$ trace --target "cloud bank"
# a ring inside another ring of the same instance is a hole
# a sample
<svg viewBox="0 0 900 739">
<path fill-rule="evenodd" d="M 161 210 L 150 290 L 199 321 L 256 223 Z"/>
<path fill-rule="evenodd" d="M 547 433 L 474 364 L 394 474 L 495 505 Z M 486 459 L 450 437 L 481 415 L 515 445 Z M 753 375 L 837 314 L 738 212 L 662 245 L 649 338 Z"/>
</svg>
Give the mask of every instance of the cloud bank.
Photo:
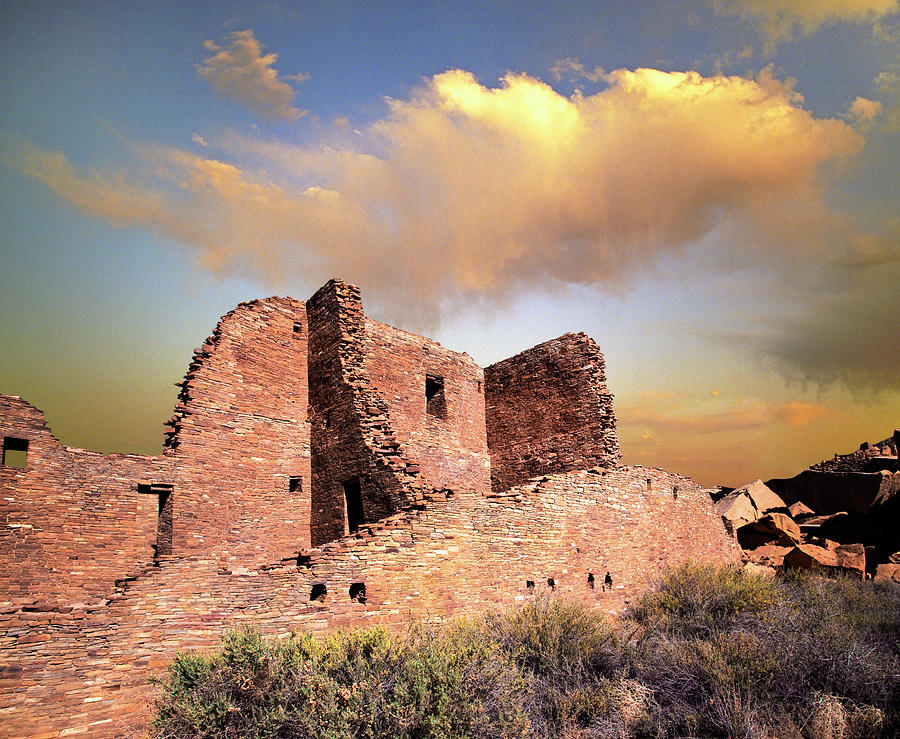
<svg viewBox="0 0 900 739">
<path fill-rule="evenodd" d="M 717 12 L 739 16 L 759 25 L 763 32 L 770 50 L 777 42 L 790 40 L 798 35 L 809 35 L 825 25 L 842 22 L 858 23 L 863 22 L 871 23 L 900 10 L 900 2 L 896 0 L 708 0 Z"/>
<path fill-rule="evenodd" d="M 724 259 L 739 264 L 770 263 L 783 273 L 830 259 L 853 234 L 849 222 L 826 205 L 827 169 L 860 152 L 865 142 L 859 130 L 843 120 L 814 118 L 790 85 L 765 72 L 755 79 L 642 69 L 604 72 L 605 90 L 565 97 L 540 80 L 525 74 L 508 74 L 496 88 L 483 85 L 468 72 L 454 69 L 431 77 L 404 99 L 387 100 L 387 114 L 363 130 L 336 124 L 329 135 L 304 147 L 275 138 L 230 135 L 209 143 L 203 154 L 155 144 L 135 146 L 141 165 L 129 171 L 78 170 L 60 153 L 24 146 L 17 155 L 16 166 L 86 213 L 118 225 L 141 224 L 196 251 L 199 263 L 217 273 L 251 272 L 277 283 L 287 269 L 304 276 L 312 286 L 335 274 L 361 285 L 376 302 L 390 306 L 388 319 L 423 326 L 425 317 L 455 301 L 499 301 L 525 290 L 569 283 L 617 289 L 661 256 L 708 240 Z M 802 357 L 797 336 L 787 327 L 766 350 L 798 366 L 825 351 L 825 333 L 807 332 Z M 843 315 L 866 298 L 865 290 L 842 285 L 833 302 L 822 307 Z"/>
<path fill-rule="evenodd" d="M 203 63 L 196 65 L 198 75 L 210 83 L 217 92 L 224 96 L 235 99 L 269 120 L 281 119 L 295 121 L 307 112 L 292 105 L 295 91 L 284 79 L 299 81 L 306 79 L 306 75 L 297 75 L 287 78 L 280 78 L 273 65 L 277 60 L 277 55 L 273 53 L 263 55 L 261 45 L 251 29 L 230 33 L 227 44 L 223 47 L 210 40 L 205 41 L 203 47 L 212 54 Z"/>
</svg>

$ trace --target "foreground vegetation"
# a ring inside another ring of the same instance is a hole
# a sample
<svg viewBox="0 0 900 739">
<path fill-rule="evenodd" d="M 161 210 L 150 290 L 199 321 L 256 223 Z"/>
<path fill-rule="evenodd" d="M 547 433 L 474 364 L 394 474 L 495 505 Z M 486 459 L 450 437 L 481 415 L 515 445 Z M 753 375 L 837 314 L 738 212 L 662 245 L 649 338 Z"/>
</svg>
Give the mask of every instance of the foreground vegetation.
<svg viewBox="0 0 900 739">
<path fill-rule="evenodd" d="M 737 569 L 690 564 L 674 570 L 623 619 L 614 624 L 576 603 L 540 598 L 525 607 L 475 621 L 458 621 L 441 628 L 417 627 L 398 637 L 376 628 L 316 637 L 304 634 L 269 642 L 256 631 L 229 631 L 220 652 L 210 655 L 182 654 L 174 660 L 161 684 L 152 736 L 288 739 L 510 737 L 611 738 L 648 737 L 844 738 L 900 735 L 900 589 L 896 585 L 804 577 L 774 579 L 749 575 Z"/>
</svg>

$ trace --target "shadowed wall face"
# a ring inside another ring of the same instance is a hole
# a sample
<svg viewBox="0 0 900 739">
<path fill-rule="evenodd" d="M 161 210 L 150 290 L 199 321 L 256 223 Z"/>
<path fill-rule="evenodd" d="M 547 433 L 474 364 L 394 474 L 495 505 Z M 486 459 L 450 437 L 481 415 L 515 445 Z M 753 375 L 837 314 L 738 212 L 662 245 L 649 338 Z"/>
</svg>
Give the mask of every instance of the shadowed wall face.
<svg viewBox="0 0 900 739">
<path fill-rule="evenodd" d="M 488 367 L 485 371 L 487 438 L 491 461 L 491 483 L 493 491 L 502 491 L 535 476 L 595 467 L 612 467 L 618 465 L 620 456 L 612 398 L 606 387 L 604 359 L 595 343 L 583 333 L 567 334 Z"/>
</svg>

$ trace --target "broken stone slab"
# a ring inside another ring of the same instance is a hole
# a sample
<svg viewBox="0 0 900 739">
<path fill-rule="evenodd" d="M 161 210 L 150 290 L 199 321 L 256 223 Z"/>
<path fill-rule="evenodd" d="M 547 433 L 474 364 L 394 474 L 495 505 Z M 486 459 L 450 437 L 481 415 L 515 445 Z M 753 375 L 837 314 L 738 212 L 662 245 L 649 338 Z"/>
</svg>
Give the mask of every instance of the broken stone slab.
<svg viewBox="0 0 900 739">
<path fill-rule="evenodd" d="M 758 513 L 749 496 L 744 494 L 730 493 L 715 503 L 715 508 L 725 523 L 732 536 L 741 527 L 758 519 Z"/>
<path fill-rule="evenodd" d="M 900 564 L 890 563 L 885 563 L 877 566 L 874 580 L 879 581 L 892 580 L 896 582 L 900 582 Z"/>
<path fill-rule="evenodd" d="M 802 518 L 816 515 L 814 510 L 801 501 L 797 501 L 788 507 L 789 515 L 796 520 Z"/>
<path fill-rule="evenodd" d="M 744 557 L 751 563 L 773 567 L 782 567 L 785 555 L 792 550 L 793 546 L 780 546 L 773 544 L 767 544 L 752 550 L 744 551 Z"/>
<path fill-rule="evenodd" d="M 800 527 L 787 515 L 773 512 L 764 516 L 757 521 L 743 526 L 737 531 L 737 537 L 742 549 L 748 550 L 756 549 L 767 544 L 775 544 L 781 546 L 792 546 L 800 543 L 802 539 Z"/>
<path fill-rule="evenodd" d="M 833 551 L 826 548 L 809 544 L 803 544 L 795 547 L 784 556 L 784 566 L 800 569 L 811 570 L 844 571 L 857 575 L 863 578 L 865 574 L 865 553 L 862 545 L 840 545 Z"/>
</svg>

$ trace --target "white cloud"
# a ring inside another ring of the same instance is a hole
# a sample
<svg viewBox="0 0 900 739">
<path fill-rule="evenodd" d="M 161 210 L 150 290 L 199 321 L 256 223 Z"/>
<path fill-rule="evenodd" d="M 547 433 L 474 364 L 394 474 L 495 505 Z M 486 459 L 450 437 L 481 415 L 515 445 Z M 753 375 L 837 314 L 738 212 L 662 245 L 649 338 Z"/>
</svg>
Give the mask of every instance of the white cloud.
<svg viewBox="0 0 900 739">
<path fill-rule="evenodd" d="M 273 53 L 262 55 L 262 46 L 250 29 L 231 33 L 227 44 L 223 47 L 210 40 L 205 41 L 203 45 L 212 54 L 196 67 L 198 75 L 211 83 L 215 90 L 224 96 L 234 98 L 266 118 L 295 121 L 307 112 L 292 105 L 296 92 L 285 80 L 300 82 L 307 79 L 307 75 L 300 74 L 280 77 L 274 66 L 278 56 Z"/>
</svg>

